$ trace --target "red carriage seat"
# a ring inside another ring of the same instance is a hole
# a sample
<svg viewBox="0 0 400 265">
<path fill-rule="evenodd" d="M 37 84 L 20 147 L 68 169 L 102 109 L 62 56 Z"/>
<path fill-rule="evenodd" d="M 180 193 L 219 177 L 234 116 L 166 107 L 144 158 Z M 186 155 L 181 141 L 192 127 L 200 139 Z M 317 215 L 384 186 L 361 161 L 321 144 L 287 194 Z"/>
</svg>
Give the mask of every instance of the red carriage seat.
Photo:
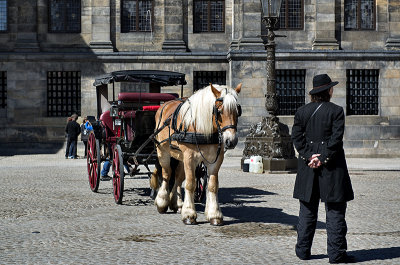
<svg viewBox="0 0 400 265">
<path fill-rule="evenodd" d="M 176 99 L 179 95 L 175 93 L 139 93 L 125 92 L 123 93 L 119 93 L 118 95 L 118 99 L 119 101 L 128 102 L 152 102 L 160 104 L 163 100 L 163 102 Z"/>
</svg>

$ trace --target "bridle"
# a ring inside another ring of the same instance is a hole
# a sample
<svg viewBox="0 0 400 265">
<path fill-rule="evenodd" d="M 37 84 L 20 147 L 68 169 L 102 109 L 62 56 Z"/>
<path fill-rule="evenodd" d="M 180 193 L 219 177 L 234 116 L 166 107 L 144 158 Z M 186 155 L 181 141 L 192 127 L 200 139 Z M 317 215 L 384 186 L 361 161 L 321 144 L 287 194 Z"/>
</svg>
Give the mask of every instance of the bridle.
<svg viewBox="0 0 400 265">
<path fill-rule="evenodd" d="M 218 119 L 221 115 L 222 111 L 220 108 L 223 104 L 223 97 L 221 97 L 216 99 L 213 109 L 213 114 L 215 115 L 215 119 L 217 127 L 219 133 L 221 133 L 228 129 L 234 129 L 236 132 L 237 130 L 237 125 L 232 124 L 225 126 L 221 128 L 218 122 Z M 238 113 L 237 114 L 237 118 L 241 116 L 242 112 L 241 105 L 239 104 L 237 104 L 237 109 Z"/>
</svg>

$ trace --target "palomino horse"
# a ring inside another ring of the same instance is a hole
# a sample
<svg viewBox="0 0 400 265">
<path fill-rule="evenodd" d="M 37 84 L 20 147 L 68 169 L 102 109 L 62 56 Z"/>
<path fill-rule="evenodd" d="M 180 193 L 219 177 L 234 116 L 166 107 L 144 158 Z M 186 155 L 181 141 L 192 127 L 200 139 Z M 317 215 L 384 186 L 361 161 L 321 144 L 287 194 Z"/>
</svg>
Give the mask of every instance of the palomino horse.
<svg viewBox="0 0 400 265">
<path fill-rule="evenodd" d="M 212 84 L 198 91 L 184 102 L 177 100 L 164 103 L 156 113 L 156 128 L 160 129 L 165 126 L 156 136 L 157 144 L 157 152 L 163 179 L 155 200 L 155 204 L 160 213 L 166 212 L 169 206 L 172 211 L 181 211 L 182 219 L 185 224 L 196 224 L 197 215 L 194 204 L 195 180 L 195 168 L 203 161 L 207 167 L 209 176 L 205 212 L 206 219 L 213 225 L 223 225 L 223 216 L 218 203 L 218 172 L 224 158 L 224 149 L 233 149 L 239 140 L 236 134 L 237 128 L 237 122 L 241 112 L 240 105 L 236 102 L 241 89 L 241 83 L 234 89 Z M 170 163 L 172 157 L 180 162 L 175 170 L 175 184 L 170 192 L 168 186 L 172 171 Z M 185 198 L 182 204 L 180 186 L 185 179 Z M 153 183 L 155 175 L 153 173 Z"/>
</svg>

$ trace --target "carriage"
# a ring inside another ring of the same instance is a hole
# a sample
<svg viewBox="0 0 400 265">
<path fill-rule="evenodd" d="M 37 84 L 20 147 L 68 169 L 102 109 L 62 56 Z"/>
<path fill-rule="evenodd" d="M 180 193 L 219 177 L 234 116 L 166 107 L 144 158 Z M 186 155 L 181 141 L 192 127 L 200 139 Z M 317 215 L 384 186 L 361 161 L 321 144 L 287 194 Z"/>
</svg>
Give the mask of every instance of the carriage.
<svg viewBox="0 0 400 265">
<path fill-rule="evenodd" d="M 112 163 L 112 182 L 114 199 L 117 204 L 121 204 L 123 196 L 125 179 L 131 179 L 139 175 L 146 175 L 151 177 L 152 171 L 149 166 L 159 167 L 154 143 L 155 127 L 155 114 L 162 103 L 178 99 L 179 95 L 175 93 L 160 93 L 161 87 L 168 86 L 181 86 L 181 97 L 183 92 L 183 87 L 186 83 L 185 75 L 181 73 L 166 71 L 138 70 L 112 72 L 96 78 L 94 84 L 96 88 L 97 110 L 97 120 L 93 116 L 89 119 L 94 130 L 89 134 L 87 153 L 87 167 L 90 187 L 93 192 L 97 192 L 100 182 L 100 174 L 103 162 Z M 196 191 L 198 200 L 203 200 L 207 177 L 207 172 L 202 164 L 197 170 L 198 182 Z M 120 92 L 116 96 L 115 84 L 120 82 L 122 88 L 122 84 L 133 83 L 140 92 Z M 141 172 L 138 166 L 144 166 L 145 171 Z M 141 92 L 144 86 L 148 92 Z M 153 188 L 150 195 L 155 196 Z M 108 89 L 112 85 L 112 93 Z M 108 99 L 110 93 L 112 100 Z"/>
</svg>

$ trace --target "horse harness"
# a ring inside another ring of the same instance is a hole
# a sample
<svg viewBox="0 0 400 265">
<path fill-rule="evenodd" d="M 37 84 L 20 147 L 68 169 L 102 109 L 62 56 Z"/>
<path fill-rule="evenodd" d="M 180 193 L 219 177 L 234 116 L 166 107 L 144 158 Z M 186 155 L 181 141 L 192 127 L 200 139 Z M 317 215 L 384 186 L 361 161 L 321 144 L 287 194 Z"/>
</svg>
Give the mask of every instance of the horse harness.
<svg viewBox="0 0 400 265">
<path fill-rule="evenodd" d="M 215 120 L 217 131 L 210 136 L 206 136 L 206 135 L 195 132 L 188 132 L 182 121 L 178 126 L 177 122 L 179 113 L 182 106 L 185 102 L 185 100 L 179 99 L 181 102 L 177 107 L 174 112 L 164 122 L 163 126 L 162 126 L 155 131 L 154 136 L 163 129 L 168 126 L 169 130 L 173 129 L 174 131 L 170 137 L 163 140 L 159 142 L 154 139 L 157 145 L 169 140 L 170 144 L 170 147 L 174 149 L 180 149 L 171 143 L 173 141 L 175 141 L 183 143 L 196 144 L 198 150 L 203 158 L 207 163 L 211 164 L 215 163 L 220 153 L 222 144 L 222 133 L 226 130 L 231 128 L 237 131 L 237 125 L 230 124 L 221 128 L 218 122 L 218 118 L 220 117 L 221 113 L 220 107 L 223 103 L 223 98 L 221 97 L 215 100 L 219 103 L 217 107 L 214 103 L 213 109 L 213 113 Z M 207 160 L 200 151 L 199 146 L 205 144 L 218 144 L 218 148 L 216 158 L 212 163 Z M 241 108 L 240 104 L 237 104 L 238 112 L 238 117 L 241 116 Z M 160 120 L 161 120 L 163 110 L 166 105 L 165 104 L 162 110 L 161 109 Z"/>
</svg>

